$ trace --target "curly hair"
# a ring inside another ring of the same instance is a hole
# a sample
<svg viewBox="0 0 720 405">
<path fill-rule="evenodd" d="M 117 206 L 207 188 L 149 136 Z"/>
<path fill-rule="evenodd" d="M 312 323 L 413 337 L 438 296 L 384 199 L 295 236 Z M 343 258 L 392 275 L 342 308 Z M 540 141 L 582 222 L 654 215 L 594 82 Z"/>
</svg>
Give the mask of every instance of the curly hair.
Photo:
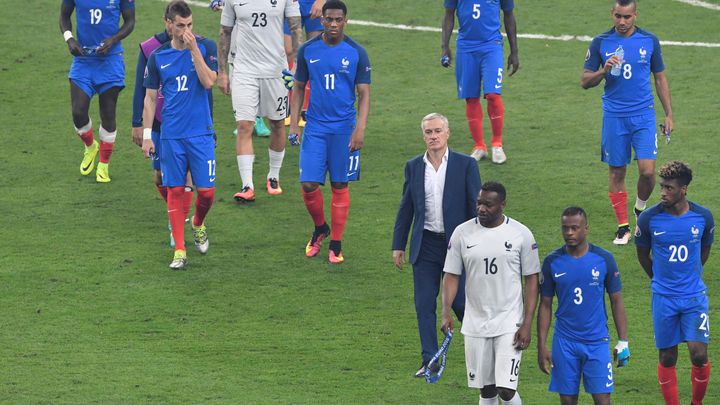
<svg viewBox="0 0 720 405">
<path fill-rule="evenodd" d="M 685 186 L 689 185 L 692 180 L 692 169 L 684 162 L 675 160 L 666 163 L 661 167 L 659 171 L 659 175 L 662 179 L 671 180 L 677 180 L 681 186 Z"/>
</svg>

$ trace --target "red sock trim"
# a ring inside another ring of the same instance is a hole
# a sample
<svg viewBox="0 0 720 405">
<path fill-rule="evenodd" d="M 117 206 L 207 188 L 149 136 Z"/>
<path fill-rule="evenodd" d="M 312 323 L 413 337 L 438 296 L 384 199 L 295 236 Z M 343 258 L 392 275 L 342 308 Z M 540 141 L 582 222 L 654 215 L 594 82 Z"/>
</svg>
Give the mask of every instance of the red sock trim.
<svg viewBox="0 0 720 405">
<path fill-rule="evenodd" d="M 666 405 L 679 405 L 679 397 L 675 367 L 664 367 L 658 362 L 657 370 L 658 376 L 658 380 Z"/>
<path fill-rule="evenodd" d="M 701 404 L 703 400 L 709 383 L 710 373 L 710 361 L 703 366 L 699 367 L 693 365 L 691 370 L 692 390 L 692 404 L 694 405 Z"/>
<path fill-rule="evenodd" d="M 491 93 L 486 95 L 488 116 L 490 120 L 492 131 L 492 136 L 491 145 L 494 147 L 502 147 L 502 132 L 504 124 L 504 107 L 501 95 L 499 94 Z"/>
<path fill-rule="evenodd" d="M 171 231 L 175 244 L 175 250 L 185 250 L 184 235 L 184 230 L 185 218 L 183 214 L 182 206 L 183 202 L 184 186 L 178 187 L 168 187 L 168 214 L 171 226 Z"/>
<path fill-rule="evenodd" d="M 114 143 L 107 143 L 109 142 L 100 141 L 99 153 L 100 157 L 99 161 L 102 163 L 109 163 L 110 158 L 112 154 L 114 146 Z"/>
<path fill-rule="evenodd" d="M 85 146 L 91 146 L 94 141 L 93 130 L 91 127 L 91 129 L 84 133 L 78 135 L 83 142 L 84 142 Z"/>
<path fill-rule="evenodd" d="M 349 212 L 350 199 L 349 188 L 346 187 L 341 189 L 332 188 L 331 209 L 331 240 L 341 241 L 347 219 Z"/>
<path fill-rule="evenodd" d="M 167 203 L 168 199 L 168 188 L 162 185 L 156 185 L 156 187 L 159 193 L 165 202 Z"/>
<path fill-rule="evenodd" d="M 484 142 L 482 124 L 482 107 L 479 98 L 470 98 L 466 100 L 466 116 L 470 133 L 473 139 L 474 143 L 476 149 L 481 149 L 486 150 L 487 148 Z"/>
<path fill-rule="evenodd" d="M 215 188 L 197 189 L 197 197 L 195 203 L 195 214 L 193 218 L 193 225 L 198 226 L 202 225 L 206 216 L 212 205 L 214 201 L 215 192 Z"/>
<path fill-rule="evenodd" d="M 629 225 L 628 215 L 627 192 L 609 192 L 608 195 L 610 199 L 613 210 L 615 214 L 618 226 Z"/>
<path fill-rule="evenodd" d="M 324 211 L 324 205 L 322 192 L 319 187 L 310 193 L 303 191 L 303 199 L 308 212 L 312 218 L 313 222 L 316 227 L 325 224 Z"/>
</svg>

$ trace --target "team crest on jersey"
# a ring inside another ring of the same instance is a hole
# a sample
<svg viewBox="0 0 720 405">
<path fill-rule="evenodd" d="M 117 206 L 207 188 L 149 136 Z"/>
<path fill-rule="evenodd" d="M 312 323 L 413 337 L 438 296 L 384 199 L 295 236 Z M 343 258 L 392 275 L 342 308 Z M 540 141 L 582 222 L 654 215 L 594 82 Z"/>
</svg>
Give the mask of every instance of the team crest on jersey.
<svg viewBox="0 0 720 405">
<path fill-rule="evenodd" d="M 691 232 L 693 236 L 698 236 L 700 231 L 699 230 L 697 227 L 693 225 L 691 228 Z"/>
<path fill-rule="evenodd" d="M 105 7 L 108 9 L 112 9 L 116 8 L 115 0 L 109 0 L 108 5 Z"/>
<path fill-rule="evenodd" d="M 349 68 L 350 62 L 347 57 L 343 57 L 341 61 L 341 67 L 339 71 L 342 73 L 349 73 Z"/>
<path fill-rule="evenodd" d="M 593 267 L 591 270 L 592 282 L 588 285 L 592 286 L 596 286 L 599 285 L 599 280 L 600 272 L 601 271 L 597 270 L 597 267 Z"/>
<path fill-rule="evenodd" d="M 646 57 L 647 53 L 647 52 L 644 47 L 641 47 L 639 50 L 640 59 L 639 59 L 638 63 L 647 63 Z"/>
<path fill-rule="evenodd" d="M 270 0 L 270 3 L 273 8 L 277 6 L 277 2 L 279 1 L 276 0 Z"/>
<path fill-rule="evenodd" d="M 512 244 L 508 241 L 507 240 L 504 244 L 506 251 L 506 252 L 510 252 L 512 248 Z"/>
</svg>

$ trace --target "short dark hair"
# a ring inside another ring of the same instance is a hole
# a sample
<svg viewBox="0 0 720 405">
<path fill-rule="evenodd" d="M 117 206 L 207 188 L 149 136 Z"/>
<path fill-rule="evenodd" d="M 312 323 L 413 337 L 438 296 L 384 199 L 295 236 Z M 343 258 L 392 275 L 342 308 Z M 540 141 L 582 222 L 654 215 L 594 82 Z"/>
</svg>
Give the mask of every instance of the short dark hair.
<svg viewBox="0 0 720 405">
<path fill-rule="evenodd" d="M 333 9 L 337 9 L 342 10 L 343 14 L 343 15 L 347 16 L 347 8 L 344 2 L 340 0 L 329 0 L 323 5 L 322 12 L 323 16 L 325 14 L 326 10 Z"/>
<path fill-rule="evenodd" d="M 501 201 L 505 201 L 506 197 L 506 191 L 505 187 L 500 182 L 489 181 L 484 183 L 481 187 L 481 191 L 492 192 L 496 192 Z"/>
<path fill-rule="evenodd" d="M 561 217 L 572 216 L 580 215 L 581 216 L 585 219 L 586 225 L 588 222 L 587 215 L 585 210 L 583 208 L 575 206 L 571 206 L 566 208 L 563 212 Z"/>
<path fill-rule="evenodd" d="M 165 12 L 165 18 L 170 21 L 173 21 L 175 17 L 179 15 L 181 18 L 186 18 L 192 15 L 191 10 L 189 6 L 185 1 L 181 0 L 174 0 L 167 5 Z"/>
<path fill-rule="evenodd" d="M 681 186 L 688 186 L 692 180 L 692 169 L 684 162 L 676 160 L 665 163 L 659 170 L 659 175 L 662 179 L 669 180 L 677 180 Z"/>
<path fill-rule="evenodd" d="M 617 5 L 622 7 L 631 6 L 631 5 L 636 8 L 637 6 L 637 1 L 635 0 L 616 0 L 616 3 Z"/>
</svg>

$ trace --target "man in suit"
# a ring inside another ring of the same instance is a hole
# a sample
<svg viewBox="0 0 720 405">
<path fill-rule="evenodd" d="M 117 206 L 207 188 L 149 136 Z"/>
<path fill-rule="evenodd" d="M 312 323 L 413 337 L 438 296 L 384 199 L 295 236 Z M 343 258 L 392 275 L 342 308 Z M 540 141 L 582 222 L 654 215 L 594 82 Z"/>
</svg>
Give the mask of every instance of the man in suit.
<svg viewBox="0 0 720 405">
<path fill-rule="evenodd" d="M 402 198 L 396 219 L 392 245 L 395 266 L 400 270 L 406 260 L 405 249 L 411 225 L 412 229 L 409 260 L 413 267 L 414 295 L 422 353 L 422 364 L 414 377 L 423 377 L 429 361 L 438 349 L 436 307 L 448 242 L 456 226 L 476 216 L 476 200 L 481 184 L 477 163 L 472 157 L 449 150 L 448 145 L 450 131 L 447 117 L 437 113 L 430 113 L 421 120 L 421 128 L 428 151 L 406 162 Z M 463 319 L 465 299 L 464 274 L 452 307 L 459 320 Z"/>
</svg>

